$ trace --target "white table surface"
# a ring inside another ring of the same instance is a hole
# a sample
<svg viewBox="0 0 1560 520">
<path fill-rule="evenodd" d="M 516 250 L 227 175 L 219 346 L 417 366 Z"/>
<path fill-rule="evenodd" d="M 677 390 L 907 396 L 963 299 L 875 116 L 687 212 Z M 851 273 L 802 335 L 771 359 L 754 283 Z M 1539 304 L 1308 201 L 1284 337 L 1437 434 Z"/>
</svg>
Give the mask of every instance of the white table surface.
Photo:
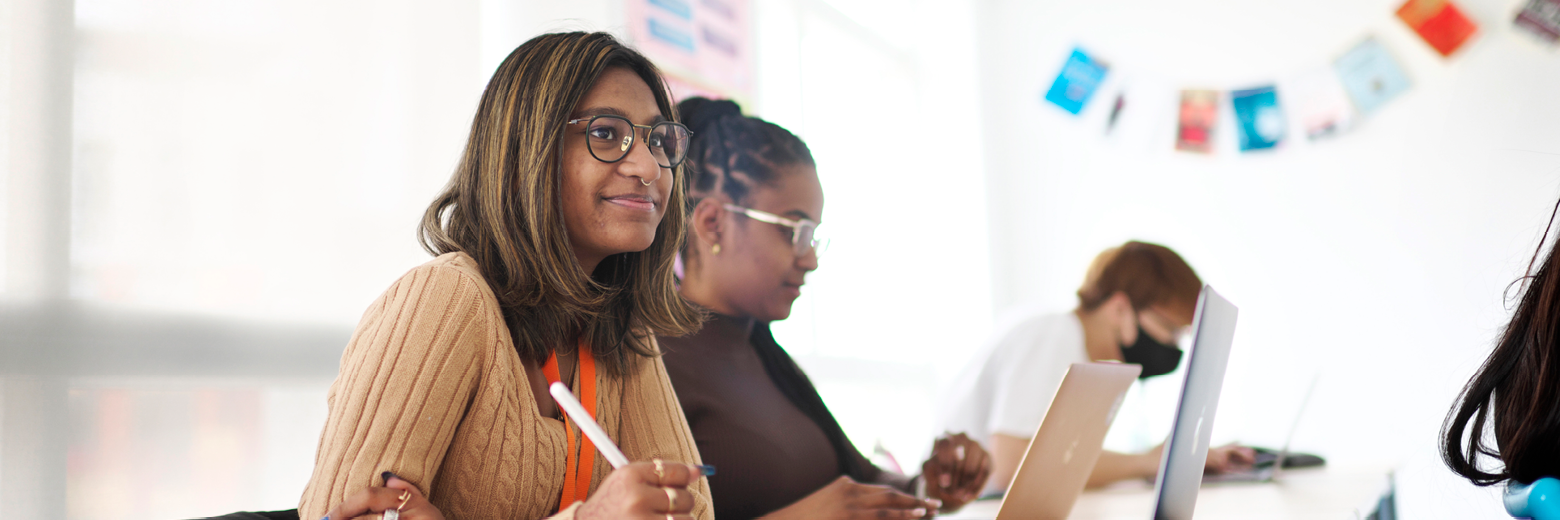
<svg viewBox="0 0 1560 520">
<path fill-rule="evenodd" d="M 1194 517 L 1198 520 L 1239 520 L 1262 519 L 1285 520 L 1353 520 L 1368 512 L 1374 502 L 1387 488 L 1389 468 L 1322 468 L 1288 471 L 1275 483 L 1231 483 L 1204 485 L 1199 492 Z M 1068 518 L 1072 520 L 1149 520 L 1152 513 L 1154 490 L 1151 484 L 1144 482 L 1125 482 L 1102 489 L 1087 491 L 1081 495 Z M 991 500 L 972 503 L 957 513 L 939 516 L 947 520 L 989 520 L 995 517 L 1001 501 Z"/>
</svg>

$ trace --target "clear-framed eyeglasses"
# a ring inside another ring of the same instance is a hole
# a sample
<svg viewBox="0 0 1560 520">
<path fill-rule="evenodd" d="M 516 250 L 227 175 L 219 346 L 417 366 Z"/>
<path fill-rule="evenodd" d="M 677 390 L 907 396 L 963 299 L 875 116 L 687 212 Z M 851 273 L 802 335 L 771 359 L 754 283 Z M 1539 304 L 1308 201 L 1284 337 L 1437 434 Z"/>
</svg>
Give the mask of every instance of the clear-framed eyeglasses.
<svg viewBox="0 0 1560 520">
<path fill-rule="evenodd" d="M 638 128 L 647 131 L 644 143 L 661 167 L 674 168 L 684 161 L 692 133 L 685 125 L 674 122 L 662 122 L 651 125 L 636 125 L 625 117 L 614 115 L 598 115 L 588 118 L 567 120 L 568 125 L 585 124 L 589 150 L 593 157 L 602 162 L 614 163 L 626 158 L 638 135 Z"/>
<path fill-rule="evenodd" d="M 827 250 L 829 242 L 827 238 L 820 237 L 817 232 L 819 223 L 808 219 L 790 219 L 766 212 L 727 203 L 723 207 L 729 211 L 741 214 L 750 219 L 791 229 L 790 237 L 795 255 L 801 256 L 814 249 L 820 255 Z"/>
</svg>

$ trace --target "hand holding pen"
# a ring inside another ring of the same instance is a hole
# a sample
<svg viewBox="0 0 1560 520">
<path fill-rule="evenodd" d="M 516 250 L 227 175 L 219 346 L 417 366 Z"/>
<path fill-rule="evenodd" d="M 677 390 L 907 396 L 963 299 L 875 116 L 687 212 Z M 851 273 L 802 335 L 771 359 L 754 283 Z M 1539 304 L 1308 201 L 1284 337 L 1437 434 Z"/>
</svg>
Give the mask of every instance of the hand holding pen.
<svg viewBox="0 0 1560 520">
<path fill-rule="evenodd" d="M 573 420 L 614 468 L 576 513 L 576 519 L 619 519 L 690 520 L 694 499 L 687 488 L 700 478 L 714 473 L 713 466 L 698 466 L 655 459 L 649 462 L 630 463 L 563 383 L 552 383 L 549 391 L 568 417 Z"/>
</svg>

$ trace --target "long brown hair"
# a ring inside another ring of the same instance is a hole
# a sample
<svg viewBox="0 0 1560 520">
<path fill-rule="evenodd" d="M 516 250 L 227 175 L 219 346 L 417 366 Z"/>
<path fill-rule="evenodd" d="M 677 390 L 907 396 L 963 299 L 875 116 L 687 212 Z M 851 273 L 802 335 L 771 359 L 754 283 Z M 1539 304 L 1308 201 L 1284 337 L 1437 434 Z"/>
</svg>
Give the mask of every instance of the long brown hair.
<svg viewBox="0 0 1560 520">
<path fill-rule="evenodd" d="M 1117 292 L 1125 293 L 1136 311 L 1156 305 L 1164 305 L 1173 318 L 1189 324 L 1193 319 L 1196 305 L 1203 283 L 1193 269 L 1177 254 L 1166 246 L 1136 241 L 1130 241 L 1102 252 L 1091 264 L 1082 287 L 1077 292 L 1080 308 L 1087 312 L 1098 308 Z"/>
<path fill-rule="evenodd" d="M 592 274 L 584 272 L 570 244 L 561 207 L 561 159 L 566 121 L 605 70 L 617 66 L 635 73 L 650 86 L 662 116 L 675 121 L 676 114 L 658 69 L 643 56 L 605 33 L 575 32 L 537 36 L 518 47 L 500 65 L 482 95 L 467 144 L 449 184 L 426 210 L 419 232 L 420 244 L 433 255 L 462 251 L 473 257 L 496 295 L 520 358 L 541 364 L 554 352 L 573 352 L 577 336 L 611 375 L 621 375 L 629 353 L 653 356 L 648 334 L 682 335 L 697 330 L 702 315 L 675 290 L 673 261 L 684 236 L 686 183 L 680 172 L 673 172 L 674 184 L 653 243 L 645 251 L 616 254 L 604 259 Z"/>
<path fill-rule="evenodd" d="M 1490 485 L 1509 479 L 1528 484 L 1542 477 L 1560 475 L 1560 356 L 1557 352 L 1560 330 L 1560 259 L 1554 245 L 1539 259 L 1551 230 L 1547 226 L 1528 267 L 1529 274 L 1518 280 L 1523 290 L 1518 307 L 1489 357 L 1464 388 L 1443 422 L 1442 435 L 1442 459 L 1452 470 L 1478 485 Z M 1482 457 L 1496 458 L 1503 464 L 1500 468 L 1487 471 L 1479 465 Z M 1496 447 L 1487 445 L 1486 424 L 1492 425 Z M 1554 211 L 1560 213 L 1560 201 Z"/>
</svg>

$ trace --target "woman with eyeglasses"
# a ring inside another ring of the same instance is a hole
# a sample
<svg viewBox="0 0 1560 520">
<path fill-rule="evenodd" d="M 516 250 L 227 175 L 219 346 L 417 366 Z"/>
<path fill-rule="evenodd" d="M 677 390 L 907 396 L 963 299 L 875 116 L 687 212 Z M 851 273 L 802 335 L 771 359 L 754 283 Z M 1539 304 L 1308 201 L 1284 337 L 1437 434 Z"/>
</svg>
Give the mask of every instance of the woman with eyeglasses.
<svg viewBox="0 0 1560 520">
<path fill-rule="evenodd" d="M 689 234 L 683 255 L 682 295 L 711 314 L 703 329 L 691 336 L 661 338 L 666 365 L 704 461 L 721 468 L 719 476 L 709 481 L 718 519 L 757 519 L 917 518 L 956 508 L 976 497 L 989 471 L 984 449 L 961 434 L 938 439 L 921 475 L 913 478 L 873 466 L 852 446 L 804 373 L 771 336 L 768 323 L 787 318 L 809 272 L 817 268 L 821 241 L 815 233 L 823 217 L 824 197 L 811 153 L 799 138 L 777 125 L 743 115 L 734 102 L 692 98 L 679 103 L 679 113 L 694 132 L 685 169 L 691 181 Z M 914 496 L 923 487 L 926 500 Z"/>
<path fill-rule="evenodd" d="M 686 186 L 677 173 L 688 143 L 657 69 L 643 56 L 602 32 L 541 35 L 520 46 L 501 64 L 481 97 L 467 145 L 451 181 L 427 210 L 419 233 L 423 246 L 437 257 L 402 276 L 366 312 L 342 355 L 340 374 L 328 392 L 329 416 L 320 441 L 315 469 L 301 500 L 301 517 L 340 520 L 379 513 L 387 519 L 711 519 L 712 511 L 698 453 L 661 361 L 655 335 L 685 334 L 698 329 L 701 313 L 675 293 L 673 266 L 685 230 Z M 615 470 L 560 410 L 547 389 L 554 381 L 567 385 L 632 463 Z"/>
<path fill-rule="evenodd" d="M 1168 247 L 1131 240 L 1099 254 L 1089 268 L 1082 287 L 1077 291 L 1078 307 L 1067 312 L 1034 312 L 1040 309 L 1024 309 L 1005 318 L 990 343 L 956 379 L 942 414 L 943 427 L 967 430 L 986 443 L 992 453 L 993 473 L 988 488 L 989 493 L 1004 493 L 1016 473 L 1030 441 L 1071 364 L 1095 361 L 1119 361 L 1142 365 L 1141 379 L 1169 374 L 1177 368 L 1183 355 L 1176 340 L 1190 327 L 1203 283 L 1189 264 Z M 1087 482 L 1091 488 L 1126 479 L 1156 477 L 1164 444 L 1142 453 L 1102 452 Z M 1210 448 L 1205 469 L 1215 473 L 1248 467 L 1256 456 L 1251 448 L 1231 445 Z"/>
</svg>

